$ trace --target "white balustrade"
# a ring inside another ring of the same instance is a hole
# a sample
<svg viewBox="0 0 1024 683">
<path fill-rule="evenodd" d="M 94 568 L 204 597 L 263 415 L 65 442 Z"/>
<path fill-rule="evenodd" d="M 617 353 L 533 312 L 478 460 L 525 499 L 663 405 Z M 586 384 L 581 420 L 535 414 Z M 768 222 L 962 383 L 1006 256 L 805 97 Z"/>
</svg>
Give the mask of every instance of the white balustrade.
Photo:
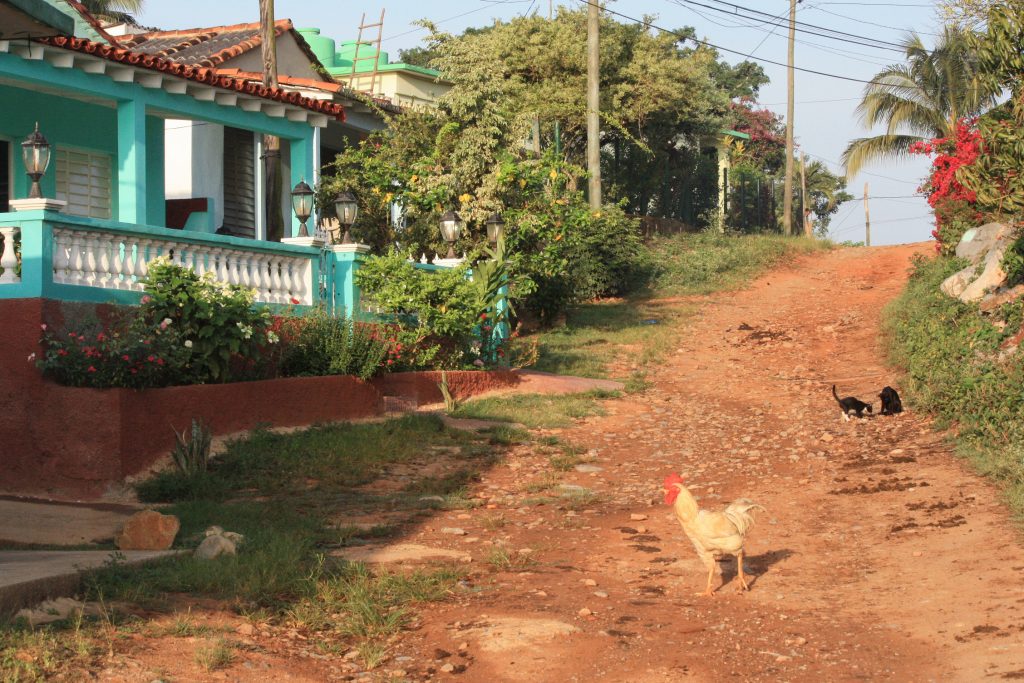
<svg viewBox="0 0 1024 683">
<path fill-rule="evenodd" d="M 0 284 L 16 283 L 21 281 L 21 277 L 17 274 L 18 259 L 16 253 L 16 241 L 20 233 L 20 228 L 12 226 L 10 227 L 0 227 L 0 233 L 3 237 L 3 242 L 0 253 L 0 265 L 3 269 L 3 273 L 0 276 Z"/>
<path fill-rule="evenodd" d="M 235 248 L 170 241 L 142 235 L 137 236 L 99 231 L 85 231 L 54 227 L 53 233 L 53 280 L 58 284 L 141 291 L 152 261 L 161 256 L 170 258 L 173 263 L 187 267 L 225 283 L 239 285 L 256 290 L 256 300 L 262 303 L 288 304 L 295 300 L 307 305 L 312 305 L 312 260 L 308 256 L 279 254 Z M 5 268 L 0 283 L 14 282 L 16 259 L 13 246 L 19 227 L 0 228 L 0 233 L 5 237 L 0 263 Z"/>
</svg>

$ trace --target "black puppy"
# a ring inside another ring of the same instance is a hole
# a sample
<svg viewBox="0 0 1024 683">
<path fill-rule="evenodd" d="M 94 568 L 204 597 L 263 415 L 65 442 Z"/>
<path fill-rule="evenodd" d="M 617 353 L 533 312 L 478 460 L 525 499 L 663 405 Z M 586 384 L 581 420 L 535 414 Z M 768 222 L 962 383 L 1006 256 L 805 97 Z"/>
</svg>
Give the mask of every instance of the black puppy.
<svg viewBox="0 0 1024 683">
<path fill-rule="evenodd" d="M 903 411 L 901 400 L 897 392 L 892 387 L 886 386 L 879 395 L 881 402 L 881 415 L 894 415 Z"/>
<path fill-rule="evenodd" d="M 840 406 L 844 420 L 848 421 L 851 413 L 855 413 L 858 418 L 862 417 L 865 410 L 870 414 L 872 413 L 872 405 L 861 401 L 854 397 L 848 397 L 840 398 L 836 391 L 836 386 L 833 384 L 832 391 L 833 395 Z"/>
</svg>

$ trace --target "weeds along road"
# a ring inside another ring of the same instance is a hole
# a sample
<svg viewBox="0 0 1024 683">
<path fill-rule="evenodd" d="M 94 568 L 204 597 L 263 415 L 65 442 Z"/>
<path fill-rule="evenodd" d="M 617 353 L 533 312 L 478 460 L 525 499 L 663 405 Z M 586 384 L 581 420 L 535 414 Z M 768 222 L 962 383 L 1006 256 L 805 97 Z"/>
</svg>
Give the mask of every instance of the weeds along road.
<svg viewBox="0 0 1024 683">
<path fill-rule="evenodd" d="M 877 392 L 888 383 L 900 388 L 898 374 L 885 367 L 879 329 L 880 310 L 903 288 L 912 254 L 926 252 L 926 244 L 872 249 L 842 249 L 802 258 L 797 264 L 771 273 L 743 292 L 713 296 L 679 332 L 677 348 L 652 377 L 648 392 L 607 402 L 608 414 L 553 433 L 588 453 L 587 464 L 553 481 L 548 457 L 523 446 L 485 476 L 475 493 L 494 501 L 517 499 L 521 502 L 444 513 L 419 529 L 419 541 L 482 553 L 484 548 L 441 533 L 442 527 L 460 527 L 485 542 L 502 541 L 509 557 L 503 572 L 474 564 L 465 594 L 429 609 L 399 649 L 435 659 L 434 668 L 451 662 L 460 681 L 846 681 L 850 680 L 963 681 L 1024 678 L 1024 624 L 1019 615 L 1024 557 L 1019 537 L 994 487 L 962 466 L 925 417 L 913 413 L 843 422 L 829 388 L 878 404 Z M 755 577 L 749 594 L 735 595 L 735 565 L 731 558 L 721 563 L 725 585 L 713 600 L 692 595 L 703 586 L 704 569 L 661 496 L 661 481 L 670 470 L 684 473 L 702 507 L 719 507 L 737 497 L 750 497 L 768 508 L 748 538 L 748 570 Z M 545 487 L 581 486 L 597 496 L 577 506 L 530 505 L 528 495 Z"/>
</svg>

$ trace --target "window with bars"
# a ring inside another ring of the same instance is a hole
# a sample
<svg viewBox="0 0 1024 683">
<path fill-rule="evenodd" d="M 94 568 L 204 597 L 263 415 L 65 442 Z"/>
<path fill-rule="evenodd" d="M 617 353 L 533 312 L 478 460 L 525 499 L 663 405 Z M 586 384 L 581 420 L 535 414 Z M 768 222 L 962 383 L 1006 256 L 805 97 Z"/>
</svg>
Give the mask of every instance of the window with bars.
<svg viewBox="0 0 1024 683">
<path fill-rule="evenodd" d="M 76 215 L 105 219 L 112 218 L 112 160 L 110 155 L 58 148 L 56 152 L 56 198 L 68 203 L 65 212 Z"/>
</svg>

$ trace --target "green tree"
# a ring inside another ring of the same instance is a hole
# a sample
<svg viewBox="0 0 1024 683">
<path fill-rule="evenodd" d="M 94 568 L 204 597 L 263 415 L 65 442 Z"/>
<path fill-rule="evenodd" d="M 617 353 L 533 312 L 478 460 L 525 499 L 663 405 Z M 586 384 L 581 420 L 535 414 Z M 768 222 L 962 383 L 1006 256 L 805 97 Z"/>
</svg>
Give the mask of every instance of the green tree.
<svg viewBox="0 0 1024 683">
<path fill-rule="evenodd" d="M 832 173 L 820 160 L 813 160 L 805 166 L 805 173 L 808 201 L 808 206 L 813 212 L 816 217 L 816 229 L 823 237 L 827 232 L 831 219 L 842 203 L 854 199 L 853 195 L 846 191 L 846 178 Z"/>
<path fill-rule="evenodd" d="M 865 88 L 863 99 L 856 110 L 866 127 L 885 126 L 884 134 L 852 140 L 842 155 L 847 177 L 852 177 L 869 163 L 888 158 L 898 158 L 907 155 L 912 144 L 923 140 L 954 135 L 959 119 L 979 115 L 993 105 L 999 90 L 990 86 L 980 75 L 975 51 L 970 47 L 969 34 L 955 27 L 947 27 L 932 50 L 927 49 L 918 35 L 912 34 L 904 42 L 907 63 L 889 66 L 877 74 Z"/>
<path fill-rule="evenodd" d="M 135 17 L 143 10 L 144 0 L 81 0 L 82 4 L 89 13 L 100 19 L 118 23 L 125 22 L 136 24 Z"/>
</svg>

